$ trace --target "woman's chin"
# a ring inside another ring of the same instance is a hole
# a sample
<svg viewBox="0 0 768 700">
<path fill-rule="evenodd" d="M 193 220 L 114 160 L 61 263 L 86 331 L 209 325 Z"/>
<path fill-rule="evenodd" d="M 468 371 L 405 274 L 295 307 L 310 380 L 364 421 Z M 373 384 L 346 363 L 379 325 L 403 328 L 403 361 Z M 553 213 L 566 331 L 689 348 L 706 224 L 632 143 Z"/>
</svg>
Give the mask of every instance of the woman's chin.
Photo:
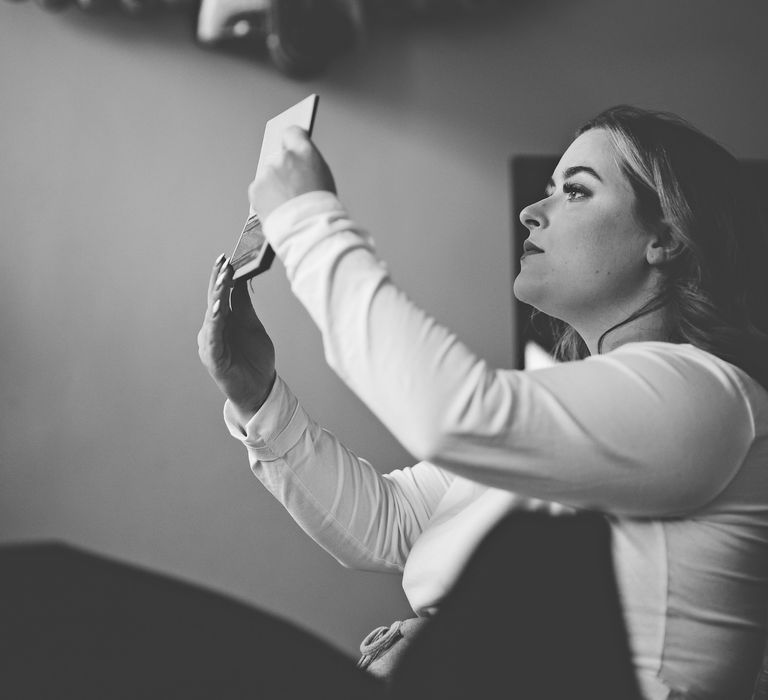
<svg viewBox="0 0 768 700">
<path fill-rule="evenodd" d="M 538 280 L 528 280 L 524 274 L 520 274 L 514 281 L 513 286 L 513 295 L 519 301 L 532 307 L 538 311 L 545 314 L 556 318 L 560 318 L 559 311 L 561 310 L 559 305 L 553 303 L 552 297 Z"/>
<path fill-rule="evenodd" d="M 513 293 L 516 299 L 521 302 L 538 308 L 536 301 L 541 295 L 537 294 L 535 289 L 536 285 L 531 284 L 526 278 L 526 276 L 522 271 L 515 279 L 513 283 Z"/>
</svg>

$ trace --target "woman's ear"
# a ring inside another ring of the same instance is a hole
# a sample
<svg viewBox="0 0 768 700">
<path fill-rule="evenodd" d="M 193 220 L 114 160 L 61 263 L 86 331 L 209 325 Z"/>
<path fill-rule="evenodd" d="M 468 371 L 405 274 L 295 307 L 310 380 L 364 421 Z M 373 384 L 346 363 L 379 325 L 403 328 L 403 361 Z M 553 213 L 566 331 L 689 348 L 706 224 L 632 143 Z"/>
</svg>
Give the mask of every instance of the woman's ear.
<svg viewBox="0 0 768 700">
<path fill-rule="evenodd" d="M 664 222 L 661 222 L 656 233 L 649 242 L 646 251 L 646 260 L 649 265 L 657 266 L 666 264 L 678 257 L 684 248 L 683 243 L 675 236 L 672 228 Z"/>
</svg>

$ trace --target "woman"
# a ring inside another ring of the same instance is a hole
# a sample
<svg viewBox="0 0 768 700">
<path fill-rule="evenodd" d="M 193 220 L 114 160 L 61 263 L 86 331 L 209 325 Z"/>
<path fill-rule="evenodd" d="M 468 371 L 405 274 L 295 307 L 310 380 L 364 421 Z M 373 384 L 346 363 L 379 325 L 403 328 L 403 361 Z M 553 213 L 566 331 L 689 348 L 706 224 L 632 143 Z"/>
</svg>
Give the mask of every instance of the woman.
<svg viewBox="0 0 768 700">
<path fill-rule="evenodd" d="M 766 339 L 766 237 L 732 155 L 677 117 L 617 106 L 582 126 L 551 177 L 544 198 L 519 214 L 529 232 L 514 295 L 556 320 L 562 364 L 531 372 L 492 368 L 395 288 L 369 239 L 349 218 L 336 197 L 331 172 L 309 139 L 298 129 L 285 134 L 285 150 L 249 188 L 250 203 L 263 219 L 265 234 L 284 263 L 293 290 L 320 328 L 329 364 L 419 461 L 416 465 L 381 476 L 310 419 L 274 369 L 274 350 L 241 285 L 234 285 L 231 312 L 227 302 L 232 270 L 219 258 L 211 276 L 206 317 L 199 338 L 201 359 L 228 398 L 224 413 L 231 432 L 246 445 L 252 470 L 315 540 L 348 567 L 403 572 L 403 587 L 418 616 L 435 612 L 474 549 L 494 524 L 510 511 L 542 509 L 556 515 L 586 510 L 603 512 L 611 526 L 613 557 L 638 680 L 644 698 L 746 698 L 762 652 L 768 577 L 768 357 Z"/>
</svg>

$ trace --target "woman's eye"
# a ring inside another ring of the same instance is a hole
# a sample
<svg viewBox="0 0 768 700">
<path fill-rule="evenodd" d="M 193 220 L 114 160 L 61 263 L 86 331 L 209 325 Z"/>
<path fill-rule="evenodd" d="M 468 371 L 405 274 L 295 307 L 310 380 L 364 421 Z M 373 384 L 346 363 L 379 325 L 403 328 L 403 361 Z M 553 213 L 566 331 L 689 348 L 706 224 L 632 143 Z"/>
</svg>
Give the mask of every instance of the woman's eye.
<svg viewBox="0 0 768 700">
<path fill-rule="evenodd" d="M 568 200 L 576 200 L 584 198 L 588 195 L 588 191 L 583 187 L 577 184 L 571 183 L 563 183 L 563 191 L 567 196 Z"/>
</svg>

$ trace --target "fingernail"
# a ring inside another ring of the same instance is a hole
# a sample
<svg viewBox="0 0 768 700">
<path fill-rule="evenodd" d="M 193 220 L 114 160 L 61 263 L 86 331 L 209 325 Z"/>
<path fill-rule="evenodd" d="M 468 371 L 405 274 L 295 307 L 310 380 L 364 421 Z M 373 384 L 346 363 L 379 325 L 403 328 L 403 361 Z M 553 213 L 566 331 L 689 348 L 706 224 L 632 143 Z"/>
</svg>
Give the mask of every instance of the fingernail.
<svg viewBox="0 0 768 700">
<path fill-rule="evenodd" d="M 215 266 L 220 266 L 222 263 L 226 258 L 225 254 L 223 252 L 222 254 L 218 256 L 215 262 Z"/>
<path fill-rule="evenodd" d="M 213 316 L 217 315 L 220 308 L 221 299 L 217 299 L 214 303 L 212 307 L 212 316 Z"/>
<path fill-rule="evenodd" d="M 216 288 L 218 289 L 223 283 L 226 272 L 222 272 L 217 278 L 215 285 Z"/>
<path fill-rule="evenodd" d="M 226 257 L 225 256 L 222 263 L 222 267 L 226 268 L 229 264 L 229 259 Z"/>
</svg>

